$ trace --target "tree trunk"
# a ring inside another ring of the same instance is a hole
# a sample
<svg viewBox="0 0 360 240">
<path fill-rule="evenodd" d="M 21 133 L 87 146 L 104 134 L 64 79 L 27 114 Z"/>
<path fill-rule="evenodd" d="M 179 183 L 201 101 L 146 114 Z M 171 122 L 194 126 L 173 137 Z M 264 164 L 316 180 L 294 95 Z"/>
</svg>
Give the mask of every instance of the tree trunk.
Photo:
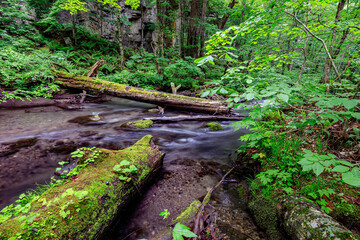
<svg viewBox="0 0 360 240">
<path fill-rule="evenodd" d="M 71 15 L 72 17 L 72 33 L 74 42 L 74 46 L 77 46 L 77 32 L 75 19 L 75 15 Z"/>
<path fill-rule="evenodd" d="M 195 58 L 198 58 L 199 49 L 198 42 L 198 28 L 196 22 L 199 18 L 200 17 L 200 13 L 199 9 L 201 9 L 201 0 L 192 0 L 191 3 L 191 7 L 189 25 L 187 40 L 187 56 L 191 56 Z"/>
<path fill-rule="evenodd" d="M 200 57 L 204 56 L 205 48 L 205 25 L 204 25 L 206 20 L 207 4 L 207 0 L 203 0 L 201 16 L 200 36 L 200 53 L 199 57 Z"/>
<path fill-rule="evenodd" d="M 74 74 L 62 72 L 52 69 L 54 73 L 59 77 L 57 79 L 61 85 L 68 87 L 104 93 L 110 95 L 145 102 L 156 104 L 163 106 L 189 111 L 206 112 L 216 114 L 226 114 L 232 111 L 226 107 L 226 103 L 217 101 L 212 101 L 204 99 L 160 92 L 137 88 L 103 80 L 90 78 L 83 76 L 77 76 Z"/>
<path fill-rule="evenodd" d="M 311 202 L 302 197 L 296 196 L 288 196 L 279 203 L 277 207 L 277 213 L 280 220 L 288 235 L 294 240 L 310 240 L 314 239 L 318 240 L 337 239 L 356 239 L 353 233 L 345 227 L 341 225 L 328 215 L 322 211 Z"/>
<path fill-rule="evenodd" d="M 120 70 L 122 70 L 124 66 L 125 59 L 124 58 L 124 53 L 122 29 L 122 24 L 120 12 L 118 10 L 114 10 L 116 11 L 117 24 L 118 34 L 118 40 L 120 55 Z"/>
<path fill-rule="evenodd" d="M 218 27 L 221 30 L 223 30 L 224 27 L 230 15 L 231 14 L 226 13 L 221 20 Z M 233 9 L 233 8 L 237 2 L 236 0 L 232 0 L 232 1 L 228 6 L 229 9 Z M 245 7 L 246 1 L 246 0 L 245 0 L 244 5 Z"/>
<path fill-rule="evenodd" d="M 140 44 L 141 52 L 144 48 L 144 16 L 145 18 L 144 13 L 145 4 L 142 4 L 142 1 L 140 5 L 141 11 L 141 46 Z"/>
<path fill-rule="evenodd" d="M 92 154 L 94 162 L 91 162 L 81 169 L 73 176 L 60 185 L 54 186 L 47 190 L 40 196 L 30 202 L 26 212 L 24 211 L 16 216 L 2 223 L 0 226 L 1 237 L 7 239 L 18 235 L 30 237 L 29 239 L 102 239 L 107 231 L 117 220 L 119 210 L 124 209 L 132 200 L 158 173 L 162 165 L 163 155 L 159 149 L 152 141 L 149 134 L 129 148 L 123 150 L 117 151 L 101 149 L 99 155 L 94 155 L 93 150 L 84 150 L 85 154 L 77 163 L 83 162 Z M 114 167 L 119 164 L 125 159 L 137 168 L 135 173 L 127 173 L 119 171 L 114 171 Z M 129 181 L 119 180 L 120 176 L 129 178 Z M 32 218 L 31 222 L 28 218 Z"/>
</svg>

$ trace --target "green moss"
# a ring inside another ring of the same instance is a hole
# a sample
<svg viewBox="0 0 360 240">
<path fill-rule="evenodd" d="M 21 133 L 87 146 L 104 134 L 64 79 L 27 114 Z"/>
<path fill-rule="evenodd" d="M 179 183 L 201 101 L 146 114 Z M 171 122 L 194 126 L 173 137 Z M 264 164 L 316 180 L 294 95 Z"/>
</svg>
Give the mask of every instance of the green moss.
<svg viewBox="0 0 360 240">
<path fill-rule="evenodd" d="M 135 189 L 135 184 L 138 188 L 155 166 L 155 159 L 161 158 L 161 153 L 156 149 L 150 147 L 151 136 L 148 134 L 131 147 L 120 151 L 113 151 L 101 149 L 104 153 L 104 159 L 88 165 L 82 171 L 75 179 L 65 181 L 62 185 L 51 188 L 45 192 L 40 197 L 33 199 L 29 212 L 20 213 L 20 214 L 6 221 L 0 225 L 1 239 L 7 239 L 13 236 L 18 236 L 25 240 L 27 235 L 31 235 L 30 239 L 92 239 L 97 238 L 112 220 L 120 208 L 126 203 L 124 199 L 129 199 Z M 113 167 L 123 160 L 127 160 L 138 167 L 138 174 L 132 176 L 132 180 L 130 183 L 119 181 L 118 174 L 113 171 Z M 67 195 L 65 194 L 70 188 L 76 192 L 86 191 L 87 195 L 81 199 L 74 194 Z M 28 221 L 30 216 L 36 216 L 31 223 Z M 68 212 L 67 216 L 61 216 L 61 212 Z"/>
<path fill-rule="evenodd" d="M 250 202 L 249 207 L 252 213 L 257 224 L 260 228 L 264 229 L 269 238 L 273 240 L 279 240 L 284 239 L 282 233 L 278 227 L 278 219 L 276 213 L 276 202 L 271 200 L 267 198 L 259 191 L 258 191 Z"/>
<path fill-rule="evenodd" d="M 107 81 L 102 79 L 94 79 L 90 77 L 80 76 L 70 73 L 63 72 L 52 69 L 55 75 L 63 78 L 70 78 L 77 81 L 68 82 L 66 79 L 65 80 L 61 80 L 61 84 L 68 86 L 74 86 L 74 84 L 86 87 L 91 87 L 92 89 L 103 90 L 101 91 L 107 90 L 107 91 L 115 93 L 115 91 L 120 91 L 115 94 L 121 97 L 130 94 L 128 93 L 134 94 L 138 94 L 151 95 L 155 97 L 170 98 L 179 100 L 184 99 L 184 100 L 199 101 L 201 102 L 210 100 L 205 99 L 180 95 L 176 95 L 168 93 L 165 93 L 138 88 L 132 87 L 125 85 Z M 220 106 L 224 101 L 218 101 Z M 215 100 L 211 102 L 216 102 Z"/>
<path fill-rule="evenodd" d="M 225 129 L 218 123 L 216 122 L 209 122 L 211 123 L 207 123 L 206 126 L 207 128 L 208 126 L 210 130 L 213 131 L 217 131 Z"/>
<path fill-rule="evenodd" d="M 198 200 L 194 200 L 189 206 L 183 210 L 181 214 L 172 222 L 172 225 L 177 223 L 181 223 L 186 224 L 186 222 L 187 222 L 193 218 L 201 205 L 201 202 Z"/>
<path fill-rule="evenodd" d="M 148 128 L 153 126 L 153 121 L 151 120 L 138 120 L 140 121 L 135 121 L 132 123 L 134 127 L 143 129 Z"/>
</svg>

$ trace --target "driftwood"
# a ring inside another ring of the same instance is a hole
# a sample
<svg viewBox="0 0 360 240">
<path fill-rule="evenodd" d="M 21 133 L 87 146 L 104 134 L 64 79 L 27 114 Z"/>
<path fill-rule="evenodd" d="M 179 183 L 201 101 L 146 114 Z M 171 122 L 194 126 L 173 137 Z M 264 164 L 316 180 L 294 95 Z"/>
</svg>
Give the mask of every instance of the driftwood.
<svg viewBox="0 0 360 240">
<path fill-rule="evenodd" d="M 354 234 L 348 229 L 340 224 L 305 198 L 297 196 L 288 196 L 279 203 L 277 207 L 277 214 L 285 230 L 290 237 L 295 240 L 310 240 L 315 239 L 319 240 L 336 239 L 360 239 L 360 237 Z"/>
<path fill-rule="evenodd" d="M 241 120 L 245 118 L 244 116 L 227 116 L 215 115 L 217 116 L 210 115 L 204 116 L 198 115 L 200 116 L 195 116 L 179 115 L 181 116 L 163 117 L 149 117 L 144 119 L 147 120 L 152 120 L 153 122 L 162 123 L 168 123 L 186 121 L 237 121 Z"/>
<path fill-rule="evenodd" d="M 97 61 L 91 68 L 88 72 L 87 75 L 87 77 L 97 77 L 97 71 L 107 62 L 104 60 L 99 60 L 101 61 Z"/>
<path fill-rule="evenodd" d="M 85 76 L 78 76 L 74 74 L 58 71 L 52 68 L 53 71 L 58 78 L 56 80 L 63 86 L 85 90 L 100 92 L 110 95 L 129 99 L 139 101 L 156 104 L 162 106 L 184 110 L 191 111 L 212 113 L 215 114 L 227 114 L 232 110 L 227 107 L 225 102 L 214 101 L 198 98 L 172 94 L 161 92 L 137 88 L 103 80 L 90 78 Z"/>
<path fill-rule="evenodd" d="M 67 180 L 62 184 L 53 186 L 38 197 L 29 202 L 16 216 L 0 215 L 0 225 L 1 239 L 8 239 L 12 237 L 20 239 L 102 239 L 106 231 L 115 223 L 118 212 L 128 204 L 158 172 L 162 165 L 163 155 L 158 148 L 152 141 L 150 135 L 147 135 L 132 146 L 123 150 L 117 151 L 102 149 L 100 155 L 91 162 L 76 175 Z M 132 172 L 127 181 L 120 180 L 119 177 L 127 173 L 115 172 L 114 167 L 124 160 L 136 166 L 136 172 Z M 77 163 L 86 161 L 90 153 L 88 152 L 85 156 L 79 159 Z"/>
</svg>

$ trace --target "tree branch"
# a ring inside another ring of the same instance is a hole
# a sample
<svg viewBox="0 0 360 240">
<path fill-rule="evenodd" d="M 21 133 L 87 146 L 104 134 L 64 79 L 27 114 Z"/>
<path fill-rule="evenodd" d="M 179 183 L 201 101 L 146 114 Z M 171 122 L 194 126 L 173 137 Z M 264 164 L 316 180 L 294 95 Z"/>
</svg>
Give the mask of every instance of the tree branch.
<svg viewBox="0 0 360 240">
<path fill-rule="evenodd" d="M 338 78 L 340 77 L 340 75 L 338 71 L 330 53 L 324 40 L 320 38 L 311 31 L 310 30 L 307 26 L 296 17 L 297 16 L 293 14 L 285 11 L 285 13 L 293 17 L 296 21 L 300 23 L 306 31 L 307 32 L 312 36 L 321 42 L 323 42 L 322 43 L 329 58 L 336 73 Z"/>
</svg>

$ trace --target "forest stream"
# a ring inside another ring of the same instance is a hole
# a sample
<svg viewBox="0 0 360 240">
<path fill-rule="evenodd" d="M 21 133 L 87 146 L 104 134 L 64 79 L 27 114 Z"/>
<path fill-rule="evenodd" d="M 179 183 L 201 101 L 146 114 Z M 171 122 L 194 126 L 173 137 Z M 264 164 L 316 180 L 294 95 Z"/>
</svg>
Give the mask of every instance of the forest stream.
<svg viewBox="0 0 360 240">
<path fill-rule="evenodd" d="M 84 103 L 80 109 L 66 110 L 54 106 L 20 109 L 1 109 L 0 116 L 0 208 L 14 202 L 20 194 L 41 184 L 49 182 L 60 162 L 69 160 L 71 152 L 80 147 L 87 146 L 93 146 L 111 149 L 122 149 L 132 145 L 144 135 L 151 134 L 162 152 L 166 154 L 160 176 L 155 181 L 122 215 L 121 219 L 108 234 L 110 239 L 133 239 L 150 238 L 173 220 L 195 199 L 202 199 L 210 188 L 214 187 L 221 180 L 221 175 L 230 169 L 231 164 L 236 158 L 236 150 L 240 145 L 239 137 L 244 134 L 246 130 L 234 131 L 232 127 L 226 127 L 232 122 L 220 122 L 224 129 L 219 131 L 210 131 L 203 122 L 156 123 L 150 129 L 130 129 L 120 127 L 122 123 L 142 119 L 146 117 L 160 117 L 159 113 L 154 110 L 157 106 L 118 98 L 112 98 L 108 101 L 103 103 Z M 241 183 L 233 179 L 230 179 L 215 191 L 210 202 L 216 211 L 217 224 L 225 239 L 265 239 L 264 234 L 256 227 L 246 209 L 246 200 L 240 198 L 237 189 Z M 183 113 L 165 109 L 165 116 L 188 115 L 190 113 Z M 169 218 L 164 219 L 158 214 L 167 208 L 170 213 Z M 75 164 L 71 162 L 65 168 L 72 168 Z"/>
</svg>

